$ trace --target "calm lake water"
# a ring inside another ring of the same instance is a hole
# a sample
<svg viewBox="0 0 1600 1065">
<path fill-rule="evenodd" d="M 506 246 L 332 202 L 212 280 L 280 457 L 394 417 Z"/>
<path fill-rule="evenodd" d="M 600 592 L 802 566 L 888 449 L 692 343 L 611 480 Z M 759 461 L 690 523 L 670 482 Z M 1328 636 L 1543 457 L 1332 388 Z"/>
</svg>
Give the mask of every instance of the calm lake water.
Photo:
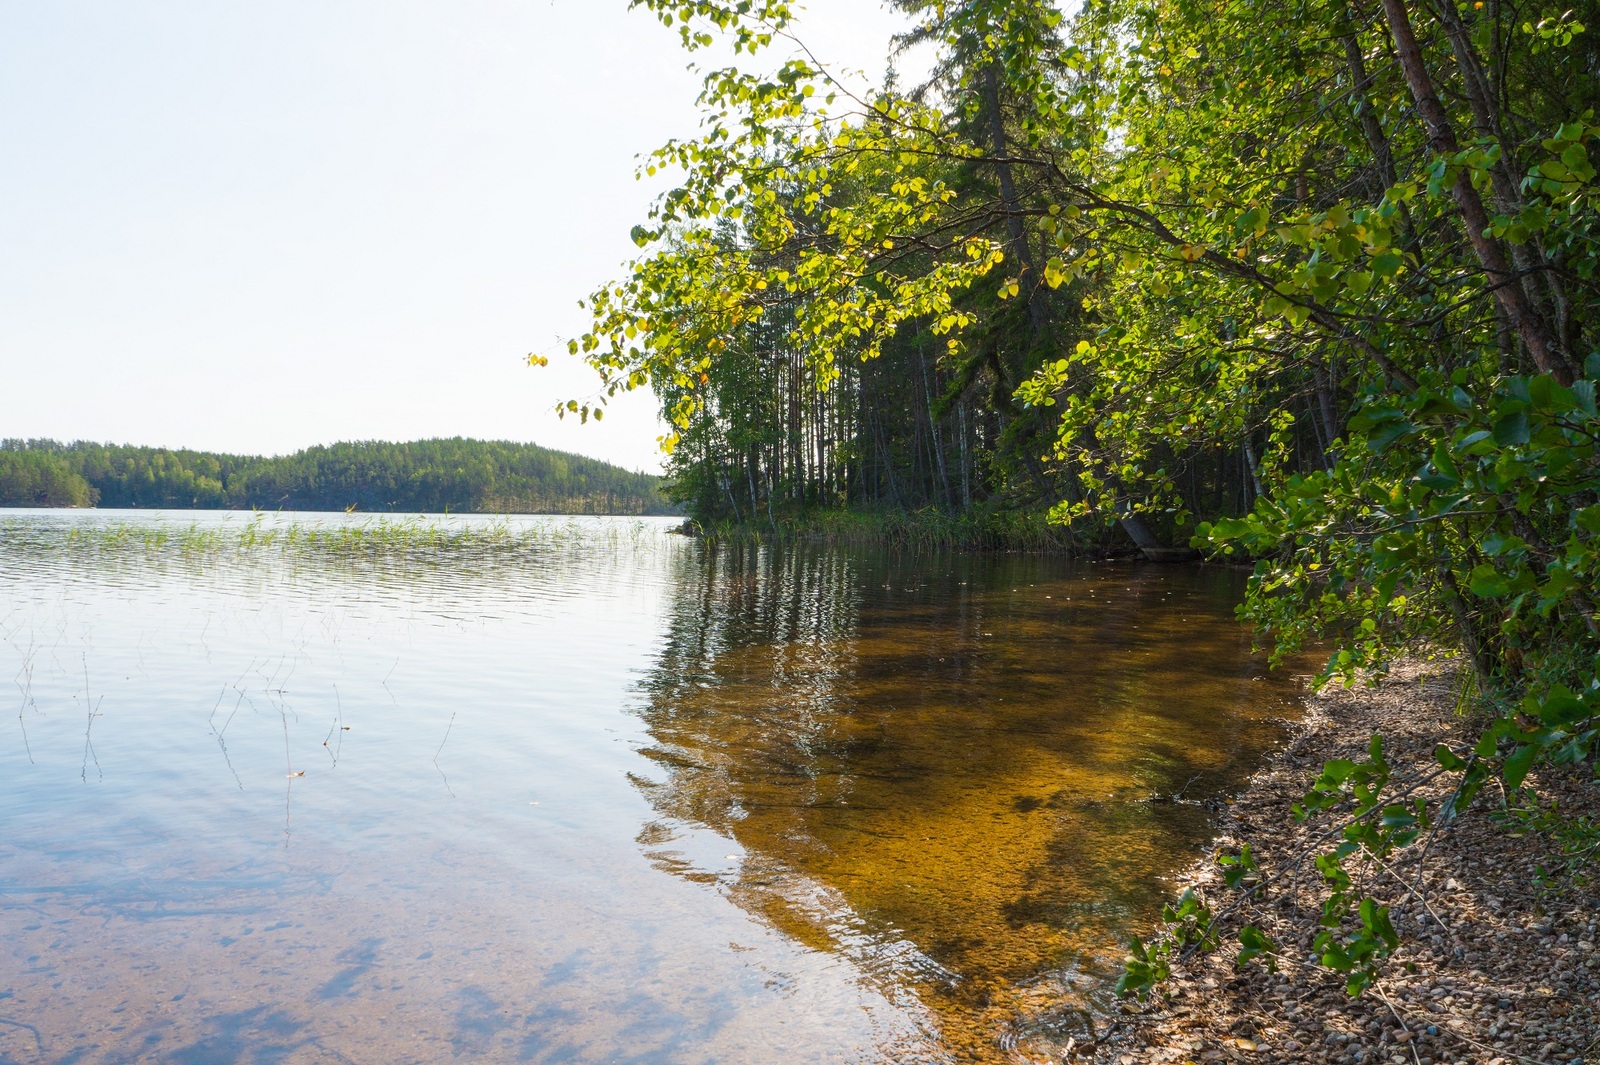
<svg viewBox="0 0 1600 1065">
<path fill-rule="evenodd" d="M 1295 708 L 1293 678 L 1268 676 L 1230 612 L 1243 586 L 1237 573 L 1194 568 L 818 549 L 716 550 L 671 533 L 668 520 L 509 519 L 496 545 L 441 547 L 236 546 L 249 515 L 0 511 L 0 1062 L 922 1062 L 999 1061 L 1081 1030 L 1081 1007 L 1102 1003 L 1124 938 L 1157 915 L 1172 876 L 1205 849 L 1211 817 L 1200 804 L 1148 802 L 1159 794 L 1206 801 L 1230 793 L 1272 747 Z M 280 514 L 263 526 L 358 527 L 369 518 Z M 148 543 L 148 531 L 203 534 Z M 451 531 L 488 523 L 449 518 Z"/>
</svg>

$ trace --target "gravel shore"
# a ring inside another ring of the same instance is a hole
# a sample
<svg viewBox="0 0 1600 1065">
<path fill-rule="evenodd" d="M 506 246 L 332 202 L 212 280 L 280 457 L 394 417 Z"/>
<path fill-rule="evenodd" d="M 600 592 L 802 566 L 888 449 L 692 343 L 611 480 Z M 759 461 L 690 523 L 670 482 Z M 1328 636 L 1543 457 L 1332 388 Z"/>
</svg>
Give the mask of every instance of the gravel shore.
<svg viewBox="0 0 1600 1065">
<path fill-rule="evenodd" d="M 1063 1060 L 1125 1065 L 1219 1061 L 1508 1065 L 1519 1062 L 1596 1064 L 1600 1055 L 1600 857 L 1588 864 L 1588 883 L 1538 875 L 1538 866 L 1549 864 L 1554 843 L 1539 832 L 1516 834 L 1494 820 L 1504 794 L 1491 784 L 1465 814 L 1435 834 L 1422 859 L 1404 858 L 1389 871 L 1375 870 L 1373 894 L 1391 905 L 1403 946 L 1385 962 L 1378 983 L 1359 1000 L 1347 998 L 1341 977 L 1310 963 L 1310 936 L 1322 904 L 1321 878 L 1308 861 L 1226 916 L 1221 950 L 1174 966 L 1174 976 L 1147 1004 L 1130 1003 L 1093 1045 L 1065 1048 Z M 1437 743 L 1468 741 L 1474 729 L 1455 713 L 1457 682 L 1451 667 L 1412 662 L 1384 677 L 1376 687 L 1328 691 L 1311 697 L 1299 735 L 1228 810 L 1217 849 L 1232 851 L 1249 842 L 1267 878 L 1290 868 L 1330 822 L 1296 823 L 1289 812 L 1328 758 L 1364 758 L 1371 734 L 1381 732 L 1397 780 L 1429 771 Z M 1573 816 L 1600 817 L 1600 787 L 1591 773 L 1543 771 L 1528 781 L 1541 798 Z M 1253 923 L 1279 943 L 1278 971 L 1234 965 L 1239 927 Z M 1189 881 L 1219 913 L 1236 899 L 1209 861 L 1193 870 Z M 1422 794 L 1440 798 L 1448 785 L 1441 780 Z"/>
</svg>

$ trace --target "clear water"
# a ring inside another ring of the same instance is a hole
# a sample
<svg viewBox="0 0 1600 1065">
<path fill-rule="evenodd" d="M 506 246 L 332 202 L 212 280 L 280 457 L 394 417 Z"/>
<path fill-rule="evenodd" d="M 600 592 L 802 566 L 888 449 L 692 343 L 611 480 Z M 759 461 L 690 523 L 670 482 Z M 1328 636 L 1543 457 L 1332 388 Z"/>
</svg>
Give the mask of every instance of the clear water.
<svg viewBox="0 0 1600 1065">
<path fill-rule="evenodd" d="M 9 512 L 0 523 L 0 725 L 0 1062 L 883 1062 L 1008 1060 L 1009 1049 L 1072 1032 L 1103 994 L 1123 937 L 1147 923 L 1211 830 L 1205 807 L 1149 798 L 1215 799 L 1255 767 L 1294 710 L 1291 681 L 1267 676 L 1231 616 L 1237 575 L 1189 568 L 815 549 L 716 551 L 669 532 L 671 522 L 627 519 L 510 519 L 511 537 L 473 547 L 218 546 L 183 531 L 241 527 L 242 515 Z M 172 530 L 167 543 L 82 534 L 113 527 Z M 292 514 L 269 519 L 338 528 L 366 519 Z"/>
</svg>

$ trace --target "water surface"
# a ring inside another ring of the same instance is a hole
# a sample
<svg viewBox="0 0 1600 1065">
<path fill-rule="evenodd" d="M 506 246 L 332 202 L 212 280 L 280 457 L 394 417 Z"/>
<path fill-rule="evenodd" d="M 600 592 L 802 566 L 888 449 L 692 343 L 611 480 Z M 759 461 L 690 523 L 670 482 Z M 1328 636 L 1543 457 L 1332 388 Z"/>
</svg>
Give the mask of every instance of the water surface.
<svg viewBox="0 0 1600 1065">
<path fill-rule="evenodd" d="M 511 535 L 475 547 L 221 546 L 202 537 L 83 536 L 96 528 L 237 529 L 248 515 L 10 514 L 0 518 L 0 683 L 13 679 L 0 721 L 0 1062 L 257 1061 L 809 1062 L 1000 1061 L 1075 1031 L 1104 990 L 1123 937 L 1147 924 L 1211 830 L 1204 802 L 1229 793 L 1275 741 L 1292 706 L 1291 681 L 1266 677 L 1231 615 L 1238 577 L 1205 569 L 821 549 L 711 550 L 646 519 L 511 519 Z M 306 515 L 271 518 L 347 527 L 365 519 Z"/>
</svg>

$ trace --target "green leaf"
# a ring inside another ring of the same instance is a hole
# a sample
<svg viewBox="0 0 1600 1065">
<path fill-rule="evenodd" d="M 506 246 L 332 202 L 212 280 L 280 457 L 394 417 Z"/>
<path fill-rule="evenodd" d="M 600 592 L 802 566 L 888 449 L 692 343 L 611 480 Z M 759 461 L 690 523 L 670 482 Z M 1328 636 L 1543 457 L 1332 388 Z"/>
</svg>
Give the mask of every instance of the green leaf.
<svg viewBox="0 0 1600 1065">
<path fill-rule="evenodd" d="M 1416 432 L 1416 427 L 1407 421 L 1397 420 L 1387 422 L 1376 428 L 1367 436 L 1368 448 L 1375 454 L 1380 454 L 1397 441 Z"/>
<path fill-rule="evenodd" d="M 1572 391 L 1564 387 L 1548 375 L 1538 375 L 1529 381 L 1529 395 L 1535 409 L 1545 413 L 1558 414 L 1566 413 L 1577 408 L 1578 402 Z"/>
<path fill-rule="evenodd" d="M 1492 430 L 1494 440 L 1502 446 L 1511 446 L 1527 444 L 1530 438 L 1529 423 L 1526 413 L 1522 411 L 1516 411 L 1496 421 Z"/>
<path fill-rule="evenodd" d="M 1241 947 L 1236 960 L 1238 966 L 1243 966 L 1262 956 L 1267 956 L 1269 970 L 1276 971 L 1275 959 L 1270 957 L 1278 950 L 1276 943 L 1254 926 L 1246 926 L 1238 933 Z"/>
<path fill-rule="evenodd" d="M 1510 594 L 1512 588 L 1508 579 L 1492 566 L 1480 565 L 1471 572 L 1469 579 L 1469 587 L 1473 594 L 1482 598 L 1495 598 Z"/>
<path fill-rule="evenodd" d="M 1502 771 L 1502 776 L 1508 788 L 1514 790 L 1520 787 L 1541 750 L 1538 746 L 1531 744 L 1519 747 L 1505 760 Z"/>
<path fill-rule="evenodd" d="M 1370 898 L 1362 900 L 1359 909 L 1360 918 L 1365 929 L 1380 939 L 1390 951 L 1399 946 L 1399 938 L 1392 924 L 1388 907 L 1382 905 Z"/>
<path fill-rule="evenodd" d="M 1583 181 L 1591 180 L 1595 175 L 1595 170 L 1589 160 L 1587 151 L 1583 145 L 1575 143 L 1567 147 L 1561 154 L 1561 159 L 1571 174 Z"/>
<path fill-rule="evenodd" d="M 1391 249 L 1386 249 L 1372 258 L 1372 268 L 1375 273 L 1386 277 L 1395 275 L 1403 264 L 1404 260 L 1401 252 Z"/>
</svg>

